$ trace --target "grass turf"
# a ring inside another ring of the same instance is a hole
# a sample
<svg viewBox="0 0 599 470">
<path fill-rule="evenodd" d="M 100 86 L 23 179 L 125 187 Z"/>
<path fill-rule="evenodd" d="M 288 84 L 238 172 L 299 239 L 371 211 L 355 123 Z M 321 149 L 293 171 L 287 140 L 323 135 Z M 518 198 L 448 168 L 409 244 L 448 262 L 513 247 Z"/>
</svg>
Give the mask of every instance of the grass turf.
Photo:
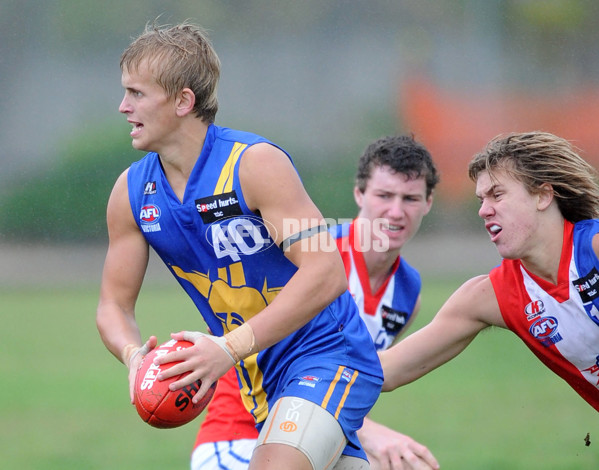
<svg viewBox="0 0 599 470">
<path fill-rule="evenodd" d="M 8 469 L 161 469 L 188 468 L 189 456 L 199 420 L 177 429 L 157 430 L 143 423 L 128 400 L 125 368 L 102 346 L 94 321 L 97 293 L 95 289 L 25 289 L 0 291 L 0 301 L 3 323 L 0 334 L 3 356 L 0 366 L 2 385 L 0 389 L 0 467 Z M 513 334 L 499 329 L 482 333 L 462 355 L 416 382 L 393 392 L 382 394 L 372 413 L 373 418 L 418 440 L 429 447 L 445 469 L 599 469 L 599 421 L 597 413 L 563 382 L 536 360 Z M 160 341 L 168 339 L 169 332 L 183 329 L 203 329 L 203 324 L 190 301 L 178 287 L 144 286 L 138 304 L 138 319 L 144 336 L 156 334 Z M 424 279 L 422 311 L 411 331 L 426 323 L 460 281 Z M 591 446 L 585 446 L 584 437 L 590 432 Z"/>
</svg>

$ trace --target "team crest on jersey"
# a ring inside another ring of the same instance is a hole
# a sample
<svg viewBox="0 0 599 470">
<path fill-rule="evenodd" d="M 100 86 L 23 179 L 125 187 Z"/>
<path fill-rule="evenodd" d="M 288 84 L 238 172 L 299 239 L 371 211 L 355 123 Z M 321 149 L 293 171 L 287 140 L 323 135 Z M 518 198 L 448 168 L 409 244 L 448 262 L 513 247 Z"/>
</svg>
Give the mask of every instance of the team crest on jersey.
<svg viewBox="0 0 599 470">
<path fill-rule="evenodd" d="M 149 181 L 144 184 L 144 195 L 151 195 L 156 194 L 156 181 Z"/>
<path fill-rule="evenodd" d="M 225 218 L 237 216 L 243 214 L 238 198 L 235 191 L 216 195 L 213 195 L 198 199 L 195 202 L 197 210 L 205 224 L 209 224 Z"/>
<path fill-rule="evenodd" d="M 525 308 L 525 312 L 528 321 L 531 321 L 545 313 L 545 309 L 544 304 L 542 300 L 537 299 L 530 302 Z"/>
<path fill-rule="evenodd" d="M 562 340 L 563 339 L 558 330 L 558 322 L 556 318 L 551 316 L 543 317 L 536 320 L 531 326 L 529 330 L 530 334 L 540 341 L 543 346 L 548 347 Z"/>
<path fill-rule="evenodd" d="M 576 280 L 572 281 L 578 292 L 582 300 L 585 304 L 599 298 L 599 273 L 594 266 L 593 269 L 585 276 Z"/>
<path fill-rule="evenodd" d="M 154 204 L 148 204 L 150 205 L 145 205 L 141 208 L 139 217 L 140 219 L 142 229 L 144 233 L 162 231 L 159 222 L 161 214 L 160 208 Z"/>
</svg>

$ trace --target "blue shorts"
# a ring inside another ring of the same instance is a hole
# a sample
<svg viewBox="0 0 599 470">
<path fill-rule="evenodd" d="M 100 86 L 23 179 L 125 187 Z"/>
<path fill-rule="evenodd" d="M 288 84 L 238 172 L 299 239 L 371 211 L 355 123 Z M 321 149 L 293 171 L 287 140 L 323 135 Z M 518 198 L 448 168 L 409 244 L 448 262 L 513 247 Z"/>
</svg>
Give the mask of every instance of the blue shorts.
<svg viewBox="0 0 599 470">
<path fill-rule="evenodd" d="M 280 387 L 275 396 L 270 396 L 268 400 L 271 407 L 280 397 L 300 397 L 321 406 L 334 416 L 339 423 L 349 443 L 341 454 L 366 459 L 366 455 L 362 448 L 356 433 L 362 426 L 363 420 L 377 400 L 380 393 L 383 381 L 380 376 L 373 375 L 327 361 L 326 357 L 318 356 L 318 365 L 314 365 L 314 360 L 304 359 L 295 361 L 291 369 L 285 374 L 288 378 L 285 384 Z M 259 423 L 257 427 L 261 429 L 263 423 Z"/>
</svg>

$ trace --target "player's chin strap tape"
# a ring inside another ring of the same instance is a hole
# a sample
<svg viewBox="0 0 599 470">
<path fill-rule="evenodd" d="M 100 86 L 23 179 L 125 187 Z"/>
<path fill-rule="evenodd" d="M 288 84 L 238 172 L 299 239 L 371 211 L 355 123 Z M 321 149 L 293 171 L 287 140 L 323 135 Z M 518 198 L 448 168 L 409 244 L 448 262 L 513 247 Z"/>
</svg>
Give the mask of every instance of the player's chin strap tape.
<svg viewBox="0 0 599 470">
<path fill-rule="evenodd" d="M 318 225 L 296 233 L 283 240 L 279 246 L 282 251 L 288 250 L 291 245 L 303 239 L 312 237 L 314 235 L 328 230 L 328 227 L 325 225 Z"/>
</svg>

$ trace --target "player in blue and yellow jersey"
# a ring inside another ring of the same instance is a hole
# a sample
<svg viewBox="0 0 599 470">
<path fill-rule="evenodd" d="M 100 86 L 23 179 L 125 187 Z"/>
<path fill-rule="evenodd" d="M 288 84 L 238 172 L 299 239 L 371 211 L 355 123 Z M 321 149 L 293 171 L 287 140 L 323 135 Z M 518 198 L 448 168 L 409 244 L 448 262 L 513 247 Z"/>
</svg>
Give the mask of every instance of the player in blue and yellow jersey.
<svg viewBox="0 0 599 470">
<path fill-rule="evenodd" d="M 216 88 L 220 72 L 220 62 L 203 30 L 187 22 L 170 28 L 152 25 L 126 49 L 121 58 L 122 84 L 126 92 L 119 109 L 132 125 L 132 147 L 150 152 L 118 177 L 110 197 L 107 210 L 109 245 L 104 267 L 96 322 L 105 346 L 129 368 L 130 390 L 136 369 L 143 355 L 157 345 L 153 335 L 144 343 L 135 319 L 135 303 L 142 284 L 151 245 L 196 305 L 213 336 L 191 331 L 174 333 L 172 338 L 192 340 L 196 346 L 155 359 L 157 363 L 180 362 L 158 375 L 159 380 L 186 372 L 190 373 L 170 386 L 175 390 L 200 379 L 203 385 L 193 400 L 197 401 L 213 382 L 235 365 L 244 403 L 261 430 L 249 469 L 321 469 L 369 468 L 356 433 L 380 392 L 383 374 L 373 344 L 348 290 L 342 262 L 318 209 L 309 198 L 287 153 L 261 136 L 214 125 L 217 108 Z"/>
<path fill-rule="evenodd" d="M 354 221 L 333 226 L 330 230 L 334 237 L 342 257 L 352 296 L 378 350 L 386 349 L 405 333 L 418 312 L 420 303 L 421 279 L 419 273 L 400 254 L 401 249 L 418 231 L 424 216 L 429 212 L 433 201 L 433 192 L 439 180 L 437 169 L 428 150 L 411 136 L 399 135 L 380 138 L 368 145 L 359 160 L 353 196 L 360 211 Z M 238 385 L 227 379 L 220 381 L 196 438 L 191 460 L 191 470 L 246 470 L 257 434 L 247 426 L 250 417 L 245 411 L 238 396 L 230 392 Z M 438 462 L 427 448 L 410 437 L 387 427 L 366 417 L 358 435 L 373 470 L 430 470 L 439 468 Z"/>
</svg>

